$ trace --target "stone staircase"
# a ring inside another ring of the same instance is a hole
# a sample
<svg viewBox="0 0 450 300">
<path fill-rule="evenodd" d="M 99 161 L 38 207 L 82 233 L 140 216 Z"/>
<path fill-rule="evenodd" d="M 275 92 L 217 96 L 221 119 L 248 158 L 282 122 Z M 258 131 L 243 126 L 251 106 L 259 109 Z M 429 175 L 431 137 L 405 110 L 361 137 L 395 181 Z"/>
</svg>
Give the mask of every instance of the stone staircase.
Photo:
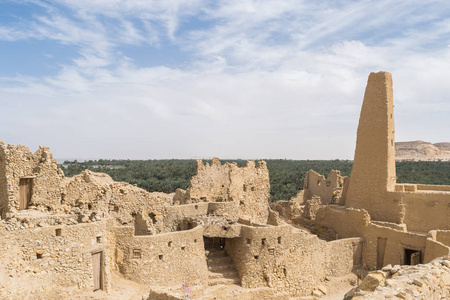
<svg viewBox="0 0 450 300">
<path fill-rule="evenodd" d="M 222 284 L 227 285 L 237 284 L 238 286 L 240 283 L 240 279 L 237 271 L 230 256 L 222 249 L 217 249 L 215 248 L 213 249 L 206 250 L 207 262 L 209 272 L 209 276 L 208 285 L 211 286 Z"/>
</svg>

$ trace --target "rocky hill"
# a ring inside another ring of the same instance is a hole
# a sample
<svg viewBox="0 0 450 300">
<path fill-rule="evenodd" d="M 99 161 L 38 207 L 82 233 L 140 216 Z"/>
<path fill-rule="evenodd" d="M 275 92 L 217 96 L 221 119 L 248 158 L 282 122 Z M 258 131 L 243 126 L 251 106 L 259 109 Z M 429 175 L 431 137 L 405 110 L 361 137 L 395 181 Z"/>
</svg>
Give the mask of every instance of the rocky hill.
<svg viewBox="0 0 450 300">
<path fill-rule="evenodd" d="M 419 141 L 400 142 L 396 142 L 396 160 L 419 160 L 423 161 L 446 160 L 446 161 L 450 160 L 450 143 L 445 142 L 432 144 L 433 143 L 417 140 Z"/>
</svg>

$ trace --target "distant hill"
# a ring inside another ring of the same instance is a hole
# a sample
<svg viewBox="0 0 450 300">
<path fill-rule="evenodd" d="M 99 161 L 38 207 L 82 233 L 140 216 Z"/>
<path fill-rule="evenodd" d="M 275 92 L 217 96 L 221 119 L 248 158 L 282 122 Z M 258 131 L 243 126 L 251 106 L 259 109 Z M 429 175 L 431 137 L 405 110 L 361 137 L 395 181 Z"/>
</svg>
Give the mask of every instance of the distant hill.
<svg viewBox="0 0 450 300">
<path fill-rule="evenodd" d="M 407 160 L 424 161 L 428 161 L 441 160 L 450 161 L 450 143 L 446 142 L 431 144 L 433 143 L 417 140 L 419 141 L 400 142 L 396 142 L 396 160 Z"/>
</svg>

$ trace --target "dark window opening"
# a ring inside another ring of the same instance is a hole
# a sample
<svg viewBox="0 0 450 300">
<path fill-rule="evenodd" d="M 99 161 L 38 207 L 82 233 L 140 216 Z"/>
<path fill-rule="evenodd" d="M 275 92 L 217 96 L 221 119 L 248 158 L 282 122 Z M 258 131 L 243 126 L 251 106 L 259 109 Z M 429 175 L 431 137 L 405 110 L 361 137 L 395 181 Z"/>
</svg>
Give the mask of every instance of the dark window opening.
<svg viewBox="0 0 450 300">
<path fill-rule="evenodd" d="M 421 263 L 422 261 L 422 255 L 421 251 L 410 249 L 405 248 L 404 251 L 404 264 L 407 265 L 416 265 Z"/>
<path fill-rule="evenodd" d="M 62 229 L 61 228 L 57 228 L 56 230 L 55 228 L 55 235 L 57 236 L 61 236 L 62 232 Z"/>
<path fill-rule="evenodd" d="M 133 258 L 138 259 L 136 258 L 141 258 L 141 250 L 139 249 L 133 249 Z"/>
<path fill-rule="evenodd" d="M 152 212 L 150 214 L 149 212 L 149 217 L 152 221 L 153 225 L 154 224 L 157 222 L 156 218 L 156 214 Z"/>
</svg>

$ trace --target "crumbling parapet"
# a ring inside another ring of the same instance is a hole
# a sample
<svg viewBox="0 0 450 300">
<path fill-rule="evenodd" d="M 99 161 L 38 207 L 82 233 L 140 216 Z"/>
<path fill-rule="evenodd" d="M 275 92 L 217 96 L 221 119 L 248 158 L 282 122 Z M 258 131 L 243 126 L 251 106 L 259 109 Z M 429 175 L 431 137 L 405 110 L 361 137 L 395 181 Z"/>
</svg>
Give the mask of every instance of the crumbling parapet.
<svg viewBox="0 0 450 300">
<path fill-rule="evenodd" d="M 219 159 L 215 157 L 212 161 L 210 166 L 208 163 L 204 165 L 201 160 L 197 160 L 197 173 L 191 180 L 187 196 L 186 194 L 184 203 L 211 202 L 223 202 L 228 201 L 228 188 L 230 184 L 229 171 L 228 164 L 222 165 Z"/>
<path fill-rule="evenodd" d="M 269 173 L 267 167 L 266 162 L 261 160 L 256 165 L 254 161 L 248 161 L 246 166 L 242 168 L 238 167 L 236 163 L 226 163 L 223 166 L 218 158 L 213 158 L 211 165 L 202 163 L 200 159 L 197 162 L 198 168 L 197 173 L 192 179 L 190 185 L 186 191 L 180 189 L 176 191 L 174 199 L 174 204 L 183 204 L 205 202 L 234 202 L 239 211 L 239 217 L 252 223 L 266 224 L 269 214 L 269 202 L 270 192 Z"/>
<path fill-rule="evenodd" d="M 270 189 L 269 174 L 266 163 L 265 161 L 260 160 L 255 167 L 255 161 L 248 161 L 246 166 L 243 169 L 234 164 L 230 164 L 230 187 L 228 192 L 229 198 L 239 206 L 240 217 L 255 223 L 266 224 L 269 214 L 269 205 Z"/>
<path fill-rule="evenodd" d="M 339 204 L 343 190 L 344 185 L 347 177 L 340 175 L 340 171 L 336 170 L 331 170 L 327 178 L 312 170 L 311 170 L 306 173 L 304 184 L 304 200 L 312 199 L 315 196 L 320 198 L 322 204 L 326 205 L 331 204 Z"/>
<path fill-rule="evenodd" d="M 63 200 L 64 204 L 68 207 L 78 207 L 84 211 L 108 213 L 124 224 L 132 223 L 137 214 L 160 216 L 164 214 L 164 207 L 172 205 L 174 194 L 167 194 L 159 192 L 155 192 L 151 193 L 138 187 L 122 182 L 115 182 L 108 174 L 93 172 L 89 170 L 85 170 L 80 174 L 73 177 L 65 179 L 62 186 Z"/>
<path fill-rule="evenodd" d="M 314 220 L 316 217 L 317 211 L 324 205 L 322 205 L 320 197 L 316 196 L 315 196 L 311 198 L 313 199 L 309 199 L 305 201 L 305 204 L 303 213 L 303 217 L 312 220 Z"/>
<path fill-rule="evenodd" d="M 42 146 L 33 154 L 28 147 L 21 145 L 16 146 L 12 145 L 5 146 L 2 141 L 0 148 L 0 165 L 2 169 L 2 174 L 0 180 L 0 195 L 3 200 L 1 207 L 3 216 L 8 212 L 16 212 L 19 210 L 34 206 L 47 210 L 54 210 L 58 207 L 61 198 L 60 189 L 60 185 L 64 176 L 63 171 L 57 168 L 57 164 L 52 155 L 48 147 Z"/>
</svg>

